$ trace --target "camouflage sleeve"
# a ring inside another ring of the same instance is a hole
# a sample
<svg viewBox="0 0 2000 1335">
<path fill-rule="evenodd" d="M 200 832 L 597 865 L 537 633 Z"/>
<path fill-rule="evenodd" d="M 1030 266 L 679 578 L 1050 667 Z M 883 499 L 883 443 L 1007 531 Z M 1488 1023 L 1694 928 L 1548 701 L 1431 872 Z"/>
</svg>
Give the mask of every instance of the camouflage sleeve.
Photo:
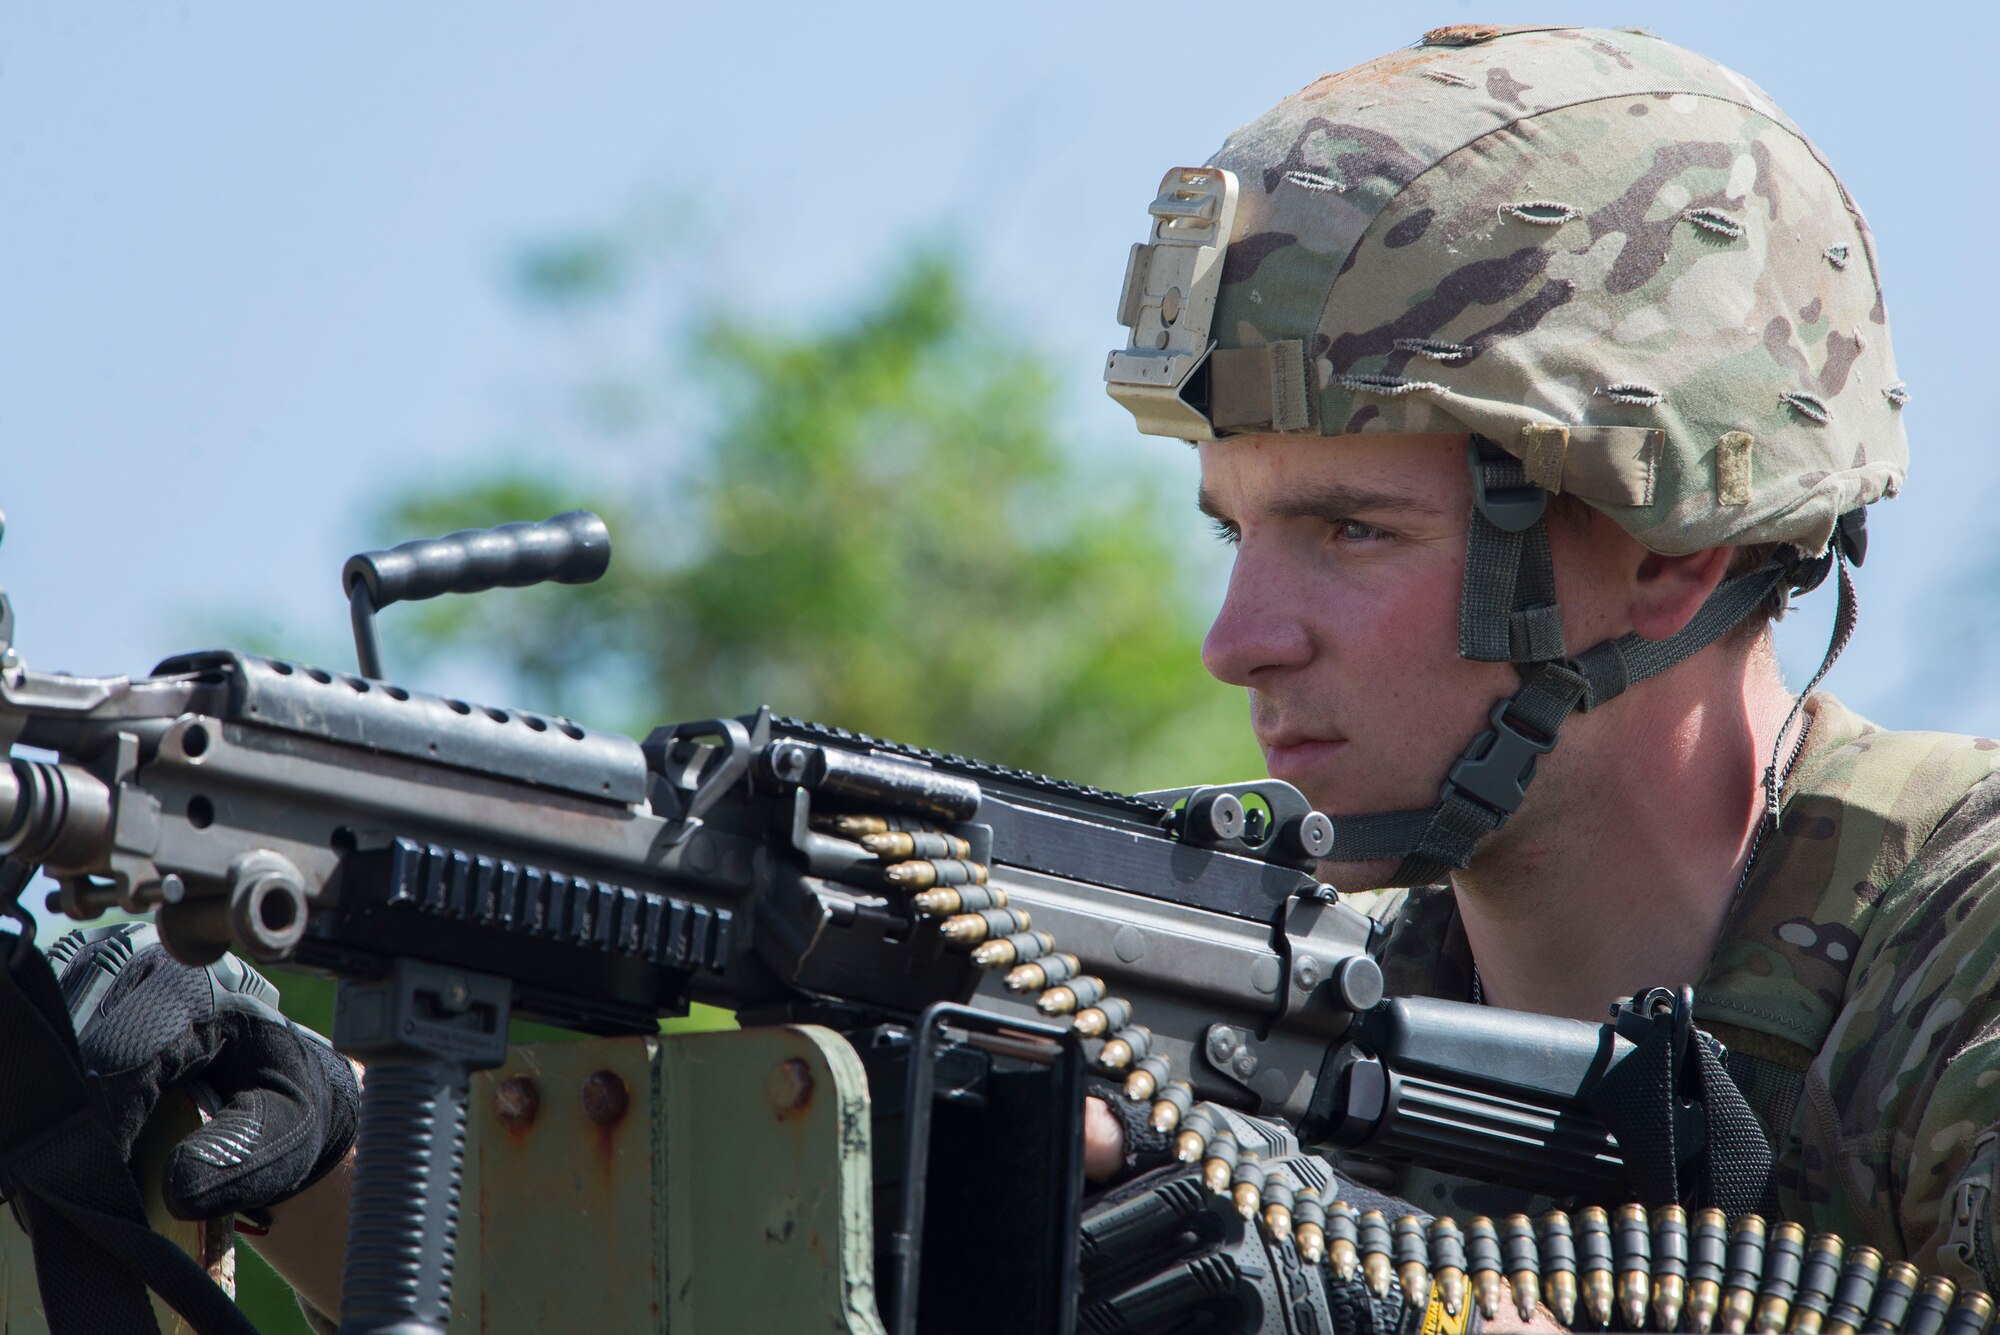
<svg viewBox="0 0 2000 1335">
<path fill-rule="evenodd" d="M 1392 925 L 1398 912 L 1411 892 L 1405 888 L 1355 892 L 1341 891 L 1340 896 L 1342 901 L 1378 922 Z"/>
<path fill-rule="evenodd" d="M 1472 959 L 1456 909 L 1455 897 L 1448 886 L 1428 886 L 1341 895 L 1344 900 L 1379 923 L 1383 930 L 1372 949 L 1383 971 L 1386 996 L 1431 996 L 1454 1000 L 1472 999 Z"/>
<path fill-rule="evenodd" d="M 1847 997 L 1825 1046 L 1806 1074 L 1802 1164 L 1816 1222 L 1856 1243 L 1865 1242 L 1966 1285 L 2000 1293 L 2000 1195 L 1995 1189 L 2000 1152 L 2000 776 L 1976 786 L 1896 881 L 1883 889 L 1880 907 L 1860 947 Z"/>
</svg>

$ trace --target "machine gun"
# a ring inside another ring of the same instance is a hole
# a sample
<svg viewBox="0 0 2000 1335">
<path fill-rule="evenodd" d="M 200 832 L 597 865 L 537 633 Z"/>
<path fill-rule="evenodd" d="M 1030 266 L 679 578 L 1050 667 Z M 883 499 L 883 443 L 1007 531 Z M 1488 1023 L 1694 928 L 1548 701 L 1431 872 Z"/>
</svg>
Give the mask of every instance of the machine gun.
<svg viewBox="0 0 2000 1335">
<path fill-rule="evenodd" d="M 1170 1126 L 1201 1101 L 1286 1121 L 1303 1141 L 1430 1163 L 1558 1195 L 1616 1200 L 1626 1188 L 1618 1141 L 1590 1111 L 1591 1090 L 1633 1045 L 1617 1028 L 1383 996 L 1372 922 L 1310 873 L 1337 845 L 1337 828 L 1285 783 L 1257 782 L 1126 796 L 759 712 L 661 727 L 640 743 L 559 718 L 409 691 L 385 679 L 373 621 L 378 608 L 446 592 L 596 578 L 610 557 L 602 521 L 577 513 L 356 556 L 346 567 L 361 674 L 235 652 L 184 654 L 140 680 L 43 675 L 7 655 L 0 677 L 0 840 L 15 895 L 33 864 L 56 880 L 50 908 L 84 921 L 112 909 L 151 914 L 175 956 L 198 964 L 234 949 L 262 963 L 330 972 L 338 979 L 335 1045 L 367 1063 L 341 1330 L 443 1331 L 449 1312 L 470 1074 L 504 1062 L 510 1016 L 602 1034 L 650 1034 L 694 1000 L 732 1008 L 746 1025 L 811 1024 L 837 1032 L 865 1069 L 872 1122 L 842 1132 L 872 1146 L 874 1290 L 886 1330 L 1075 1330 L 1082 1080 L 1087 1066 L 1112 1075 Z M 982 1234 L 978 1265 L 998 1281 L 969 1292 L 940 1260 L 971 1209 L 1040 1224 Z"/>
</svg>

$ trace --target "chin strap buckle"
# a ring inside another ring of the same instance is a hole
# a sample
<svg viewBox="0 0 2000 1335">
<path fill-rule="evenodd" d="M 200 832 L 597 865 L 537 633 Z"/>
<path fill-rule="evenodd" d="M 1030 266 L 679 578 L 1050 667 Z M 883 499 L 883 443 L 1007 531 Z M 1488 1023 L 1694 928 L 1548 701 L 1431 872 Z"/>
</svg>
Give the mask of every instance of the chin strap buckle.
<svg viewBox="0 0 2000 1335">
<path fill-rule="evenodd" d="M 1475 739 L 1451 770 L 1440 795 L 1444 798 L 1456 791 L 1500 814 L 1503 819 L 1516 811 L 1524 799 L 1539 757 L 1553 750 L 1556 739 L 1538 740 L 1515 727 L 1505 715 L 1515 701 L 1508 699 L 1496 703 L 1489 716 L 1490 730 Z"/>
</svg>

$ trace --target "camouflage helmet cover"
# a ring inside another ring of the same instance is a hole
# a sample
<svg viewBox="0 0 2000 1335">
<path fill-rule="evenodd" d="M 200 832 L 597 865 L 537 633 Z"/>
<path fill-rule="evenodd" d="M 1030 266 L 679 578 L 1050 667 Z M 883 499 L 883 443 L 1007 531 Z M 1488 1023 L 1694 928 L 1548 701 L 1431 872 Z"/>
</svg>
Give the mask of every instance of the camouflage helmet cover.
<svg viewBox="0 0 2000 1335">
<path fill-rule="evenodd" d="M 1462 26 L 1429 33 L 1422 44 L 1322 78 L 1231 136 L 1209 163 L 1234 175 L 1235 207 L 1208 323 L 1219 409 L 1247 374 L 1259 383 L 1250 412 L 1210 412 L 1214 432 L 1284 430 L 1320 434 L 1472 430 L 1522 459 L 1529 479 L 1582 496 L 1652 549 L 1676 555 L 1712 546 L 1775 542 L 1821 551 L 1840 515 L 1898 490 L 1907 453 L 1899 412 L 1907 396 L 1895 372 L 1872 244 L 1862 217 L 1819 154 L 1759 87 L 1720 65 L 1641 32 Z M 1146 277 L 1136 258 L 1123 309 L 1136 309 Z"/>
</svg>

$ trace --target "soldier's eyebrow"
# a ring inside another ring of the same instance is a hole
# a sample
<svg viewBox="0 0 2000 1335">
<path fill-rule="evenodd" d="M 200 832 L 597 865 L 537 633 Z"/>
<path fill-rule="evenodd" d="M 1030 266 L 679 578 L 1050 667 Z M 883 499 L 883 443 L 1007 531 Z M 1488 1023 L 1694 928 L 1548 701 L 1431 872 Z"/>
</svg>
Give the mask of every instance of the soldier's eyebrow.
<svg viewBox="0 0 2000 1335">
<path fill-rule="evenodd" d="M 1396 513 L 1423 516 L 1436 516 L 1441 512 L 1434 506 L 1412 495 L 1397 491 L 1338 483 L 1324 483 L 1302 487 L 1266 507 L 1268 513 L 1279 518 L 1312 518 L 1336 522 L 1364 514 Z M 1220 523 L 1233 523 L 1215 496 L 1204 485 L 1198 489 L 1196 501 L 1199 511 Z"/>
</svg>

